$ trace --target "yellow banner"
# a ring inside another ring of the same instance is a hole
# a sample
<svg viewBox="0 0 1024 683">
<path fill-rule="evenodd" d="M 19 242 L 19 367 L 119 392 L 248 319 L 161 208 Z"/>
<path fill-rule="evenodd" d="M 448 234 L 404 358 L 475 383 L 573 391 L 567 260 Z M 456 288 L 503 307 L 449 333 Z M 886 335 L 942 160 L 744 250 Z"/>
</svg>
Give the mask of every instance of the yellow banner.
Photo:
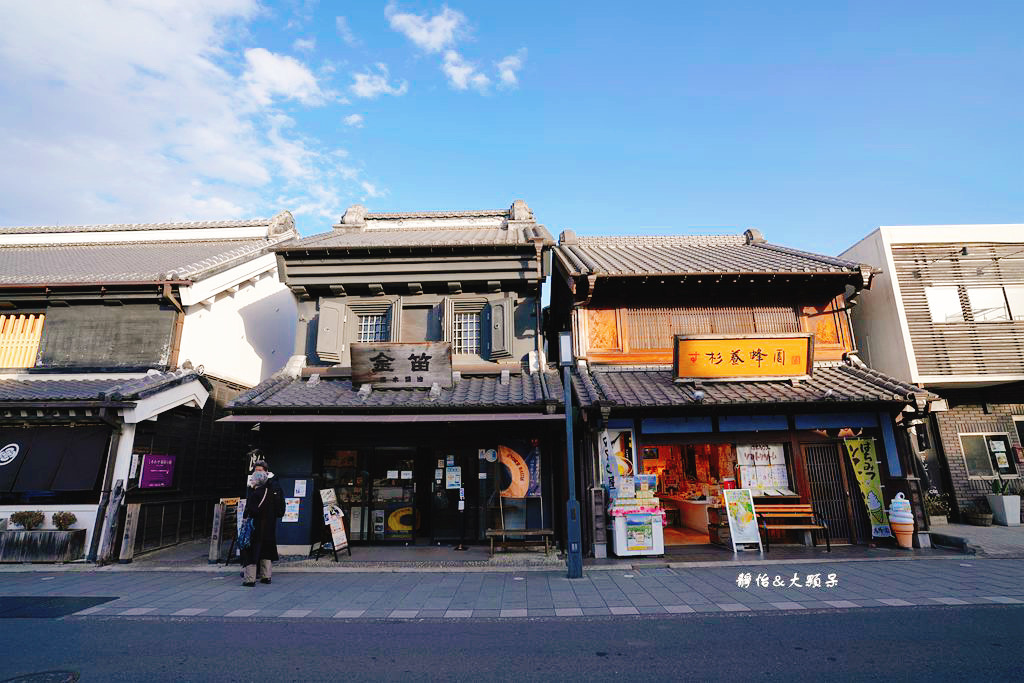
<svg viewBox="0 0 1024 683">
<path fill-rule="evenodd" d="M 844 444 L 856 475 L 869 517 L 872 529 L 872 537 L 891 537 L 887 514 L 885 510 L 877 458 L 875 440 L 870 438 L 845 439 Z"/>
<path fill-rule="evenodd" d="M 731 338 L 676 337 L 676 346 L 674 355 L 676 379 L 738 379 L 761 378 L 786 378 L 809 375 L 811 363 L 811 335 L 773 337 Z"/>
</svg>

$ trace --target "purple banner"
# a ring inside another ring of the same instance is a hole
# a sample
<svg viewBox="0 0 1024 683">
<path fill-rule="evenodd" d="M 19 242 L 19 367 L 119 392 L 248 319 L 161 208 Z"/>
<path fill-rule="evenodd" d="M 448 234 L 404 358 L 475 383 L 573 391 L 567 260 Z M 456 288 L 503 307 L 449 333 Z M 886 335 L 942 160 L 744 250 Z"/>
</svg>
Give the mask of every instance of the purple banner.
<svg viewBox="0 0 1024 683">
<path fill-rule="evenodd" d="M 176 456 L 147 454 L 142 456 L 142 466 L 139 484 L 139 489 L 156 488 L 167 488 L 172 487 Z"/>
</svg>

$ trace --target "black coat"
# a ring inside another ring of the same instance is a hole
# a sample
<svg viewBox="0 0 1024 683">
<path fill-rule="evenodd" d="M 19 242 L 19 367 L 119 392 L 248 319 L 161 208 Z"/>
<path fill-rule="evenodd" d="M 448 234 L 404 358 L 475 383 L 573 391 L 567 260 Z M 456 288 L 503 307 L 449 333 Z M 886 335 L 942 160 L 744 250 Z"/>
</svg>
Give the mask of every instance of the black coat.
<svg viewBox="0 0 1024 683">
<path fill-rule="evenodd" d="M 281 487 L 274 479 L 270 479 L 264 486 L 249 489 L 247 496 L 243 518 L 252 518 L 254 526 L 250 546 L 241 552 L 241 560 L 243 565 L 255 564 L 258 560 L 268 560 L 275 561 L 279 560 L 276 539 L 277 518 L 283 514 L 284 501 Z"/>
</svg>

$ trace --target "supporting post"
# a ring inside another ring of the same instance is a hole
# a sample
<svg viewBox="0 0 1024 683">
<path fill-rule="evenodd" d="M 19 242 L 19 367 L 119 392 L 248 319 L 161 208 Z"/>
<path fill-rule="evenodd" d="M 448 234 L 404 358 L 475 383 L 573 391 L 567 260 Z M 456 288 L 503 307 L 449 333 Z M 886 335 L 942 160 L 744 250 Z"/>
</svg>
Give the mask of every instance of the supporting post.
<svg viewBox="0 0 1024 683">
<path fill-rule="evenodd" d="M 576 495 L 576 476 L 572 416 L 571 369 L 572 357 L 570 332 L 560 332 L 560 353 L 559 360 L 563 370 L 563 382 L 566 425 L 566 438 L 569 498 L 567 504 L 567 534 L 568 538 L 567 559 L 567 578 L 579 578 L 583 576 L 580 508 Z"/>
</svg>

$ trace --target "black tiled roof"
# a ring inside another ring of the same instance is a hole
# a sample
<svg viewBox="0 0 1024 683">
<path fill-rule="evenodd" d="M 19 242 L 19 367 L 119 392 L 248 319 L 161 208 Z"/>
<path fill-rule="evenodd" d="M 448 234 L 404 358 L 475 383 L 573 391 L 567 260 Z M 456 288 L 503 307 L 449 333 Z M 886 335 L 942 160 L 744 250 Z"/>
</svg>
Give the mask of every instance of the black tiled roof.
<svg viewBox="0 0 1024 683">
<path fill-rule="evenodd" d="M 842 364 L 816 366 L 810 379 L 792 383 L 788 381 L 748 381 L 703 383 L 699 388 L 705 397 L 699 402 L 693 397 L 698 388 L 692 383 L 675 384 L 670 370 L 640 369 L 593 368 L 590 372 L 577 371 L 573 384 L 576 398 L 584 407 L 596 404 L 623 407 L 683 407 L 725 405 L 819 403 L 914 403 L 914 396 L 936 398 L 927 391 L 872 370 Z"/>
<path fill-rule="evenodd" d="M 439 395 L 432 399 L 427 389 L 388 389 L 374 390 L 367 395 L 361 394 L 349 378 L 307 378 L 273 377 L 235 399 L 228 405 L 233 411 L 302 410 L 334 410 L 348 412 L 400 411 L 435 412 L 486 409 L 542 409 L 546 404 L 562 404 L 562 386 L 556 371 L 549 371 L 544 373 L 511 375 L 507 384 L 502 384 L 498 376 L 465 376 L 450 389 L 442 389 Z M 541 386 L 543 381 L 547 392 L 547 399 Z"/>
<path fill-rule="evenodd" d="M 226 268 L 258 257 L 283 240 L 278 238 L 202 241 L 146 242 L 107 244 L 76 244 L 0 247 L 0 284 L 90 283 L 95 282 L 157 282 L 165 280 L 197 280 Z"/>
<path fill-rule="evenodd" d="M 744 235 L 637 236 L 623 237 L 571 237 L 567 240 L 563 234 L 563 240 L 555 250 L 558 259 L 570 275 L 601 275 L 624 276 L 667 275 L 779 273 L 796 274 L 823 273 L 860 274 L 860 264 L 828 256 L 810 253 L 749 238 Z"/>
<path fill-rule="evenodd" d="M 10 404 L 40 402 L 82 401 L 109 402 L 129 402 L 138 400 L 178 385 L 201 380 L 200 376 L 193 371 L 180 371 L 156 373 L 133 379 L 46 379 L 44 375 L 37 379 L 0 379 L 0 404 Z"/>
</svg>

